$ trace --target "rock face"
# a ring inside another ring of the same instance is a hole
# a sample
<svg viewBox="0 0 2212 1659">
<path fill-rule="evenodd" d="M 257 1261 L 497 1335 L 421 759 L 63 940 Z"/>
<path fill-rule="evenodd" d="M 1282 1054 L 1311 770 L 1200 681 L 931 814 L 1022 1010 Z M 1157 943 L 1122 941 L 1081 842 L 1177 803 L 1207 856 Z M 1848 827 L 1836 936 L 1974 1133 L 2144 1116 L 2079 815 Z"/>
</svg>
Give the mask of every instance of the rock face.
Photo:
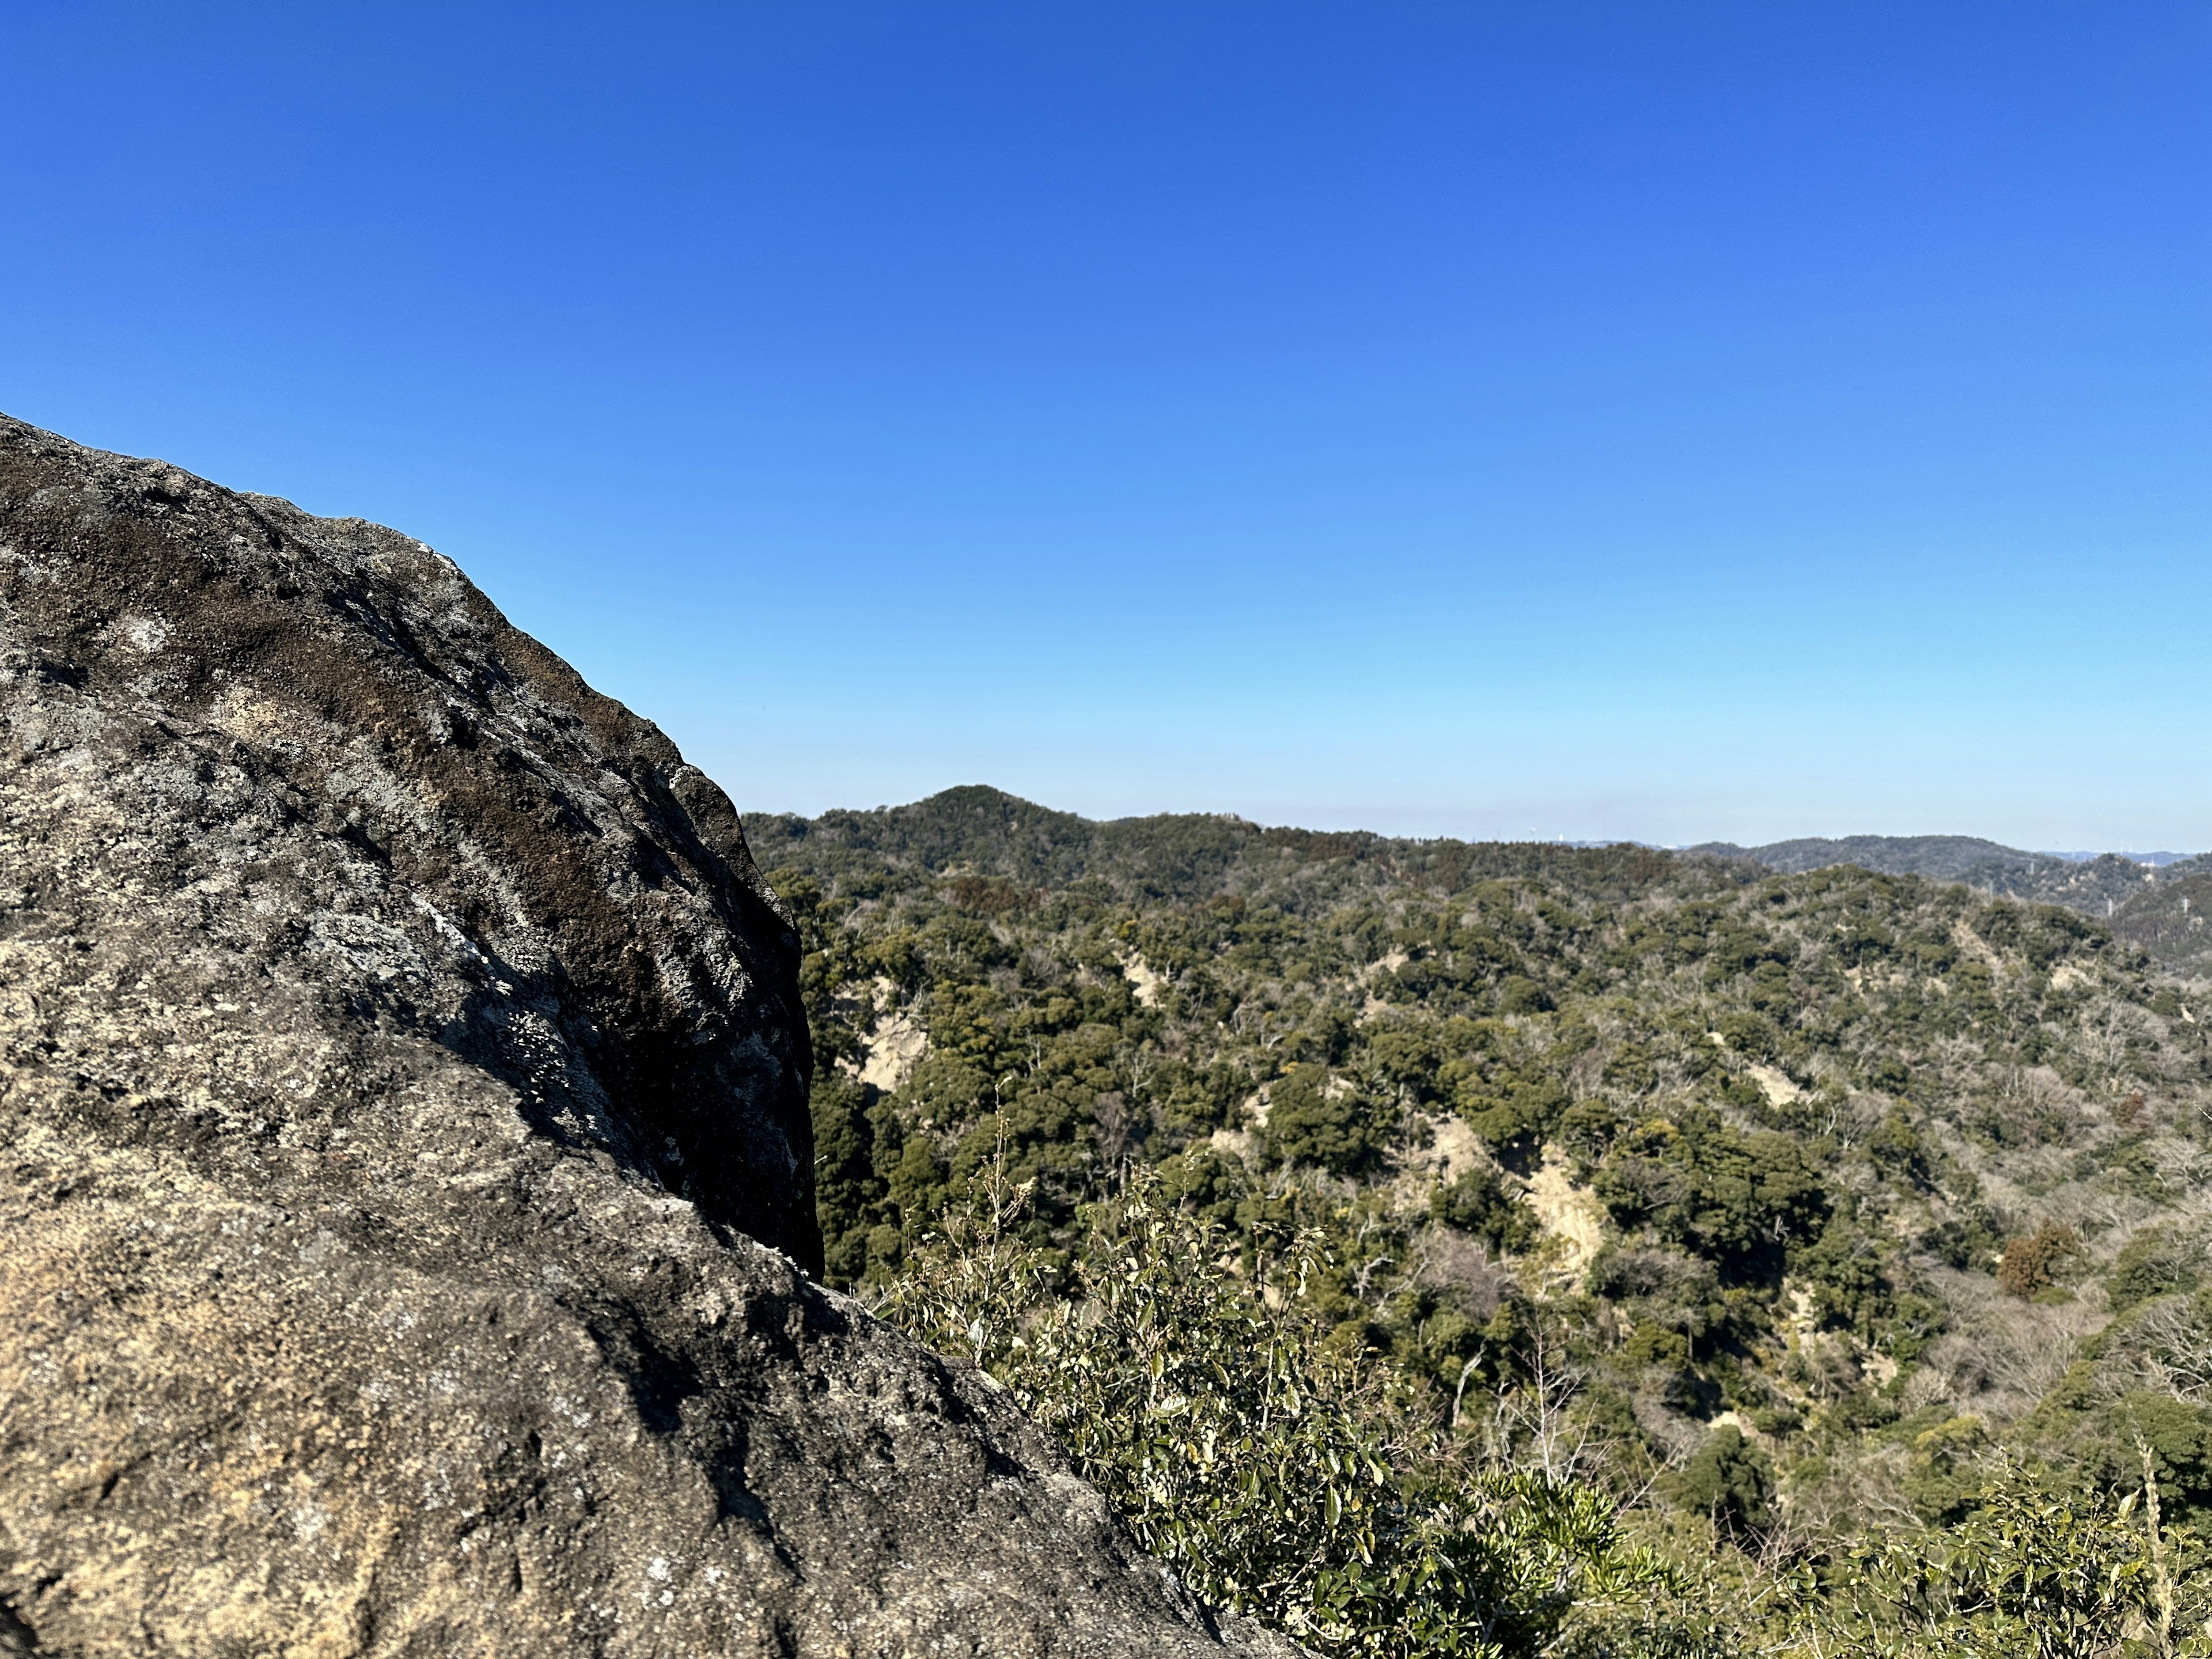
<svg viewBox="0 0 2212 1659">
<path fill-rule="evenodd" d="M 1290 1650 L 1209 1616 L 1148 1559 L 986 1378 L 936 1358 L 816 1285 L 805 1024 L 795 995 L 795 940 L 753 866 L 730 802 L 661 736 L 514 629 L 441 556 L 389 529 L 329 520 L 0 420 L 0 1653 L 252 1655 L 1166 1654 Z"/>
</svg>

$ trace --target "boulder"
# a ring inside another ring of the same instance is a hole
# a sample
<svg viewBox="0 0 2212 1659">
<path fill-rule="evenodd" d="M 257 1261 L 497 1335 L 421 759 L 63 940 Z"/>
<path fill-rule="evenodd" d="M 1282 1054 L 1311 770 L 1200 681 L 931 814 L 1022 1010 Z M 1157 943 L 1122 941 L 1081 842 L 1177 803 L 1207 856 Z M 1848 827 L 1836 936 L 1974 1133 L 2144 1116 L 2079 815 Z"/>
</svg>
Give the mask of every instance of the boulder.
<svg viewBox="0 0 2212 1659">
<path fill-rule="evenodd" d="M 793 930 L 753 865 L 731 802 L 659 733 L 509 624 L 447 558 L 392 530 L 222 489 L 163 463 L 112 456 L 0 419 L 0 1654 L 216 1656 L 1182 1654 L 1292 1650 L 1194 1603 L 983 1375 L 928 1352 L 819 1285 L 807 1100 L 811 1066 Z"/>
</svg>

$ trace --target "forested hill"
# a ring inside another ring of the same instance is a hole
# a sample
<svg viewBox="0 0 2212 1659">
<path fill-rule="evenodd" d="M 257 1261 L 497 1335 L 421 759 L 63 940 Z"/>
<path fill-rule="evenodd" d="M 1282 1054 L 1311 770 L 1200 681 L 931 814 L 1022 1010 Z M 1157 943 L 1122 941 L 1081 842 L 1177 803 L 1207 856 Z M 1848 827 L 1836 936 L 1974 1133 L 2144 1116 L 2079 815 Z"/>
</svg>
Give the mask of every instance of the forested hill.
<svg viewBox="0 0 2212 1659">
<path fill-rule="evenodd" d="M 1300 1225 L 1323 1229 L 1339 1264 L 1309 1292 L 1342 1341 L 1428 1377 L 1441 1401 L 1512 1397 L 1542 1341 L 1611 1480 L 1710 1510 L 1717 1443 L 1759 1516 L 1844 1532 L 1876 1513 L 1951 1516 L 2001 1446 L 2124 1474 L 2142 1433 L 2164 1461 L 2176 1512 L 2212 1509 L 2212 1411 L 2205 1408 L 2212 1291 L 2198 1292 L 2212 1179 L 2212 1008 L 2103 924 L 2070 910 L 1844 865 L 1788 874 L 1717 856 L 1310 834 L 1197 815 L 1097 823 L 972 787 L 897 809 L 747 820 L 754 854 L 801 921 L 818 1066 L 814 1108 L 821 1212 L 834 1279 L 883 1283 L 995 1153 L 1031 1194 L 1029 1236 L 1052 1250 L 1077 1248 L 1085 1205 L 1151 1167 L 1171 1200 L 1224 1227 L 1249 1259 Z"/>
<path fill-rule="evenodd" d="M 1935 879 L 1966 881 L 1996 870 L 2031 878 L 2049 872 L 2054 865 L 2076 868 L 2093 860 L 2024 851 L 1978 837 L 1948 836 L 1903 836 L 1863 835 L 1837 838 L 1809 837 L 1747 848 L 1723 842 L 1708 843 L 1686 850 L 1749 859 L 1784 873 L 1796 873 L 1849 862 L 1883 873 L 1919 875 Z"/>
<path fill-rule="evenodd" d="M 909 805 L 865 811 L 832 811 L 814 820 L 787 815 L 747 817 L 746 832 L 763 869 L 786 864 L 853 891 L 870 883 L 889 889 L 931 878 L 1000 884 L 971 890 L 1005 900 L 1066 888 L 1100 900 L 1190 902 L 1268 889 L 1281 902 L 1303 909 L 1340 894 L 1405 883 L 1451 892 L 1483 878 L 1542 876 L 1598 886 L 1647 884 L 1684 859 L 1629 843 L 1601 849 L 1574 849 L 1554 843 L 1487 843 L 1395 839 L 1368 832 L 1322 832 L 1261 826 L 1227 814 L 1171 814 L 1101 822 L 1045 808 L 987 787 L 967 785 Z"/>
<path fill-rule="evenodd" d="M 1101 822 L 1051 810 L 986 787 L 969 785 L 902 807 L 831 811 L 813 821 L 781 814 L 748 820 L 765 867 L 785 856 L 803 867 L 860 878 L 873 866 L 894 878 L 945 872 L 1031 890 L 1094 884 L 1091 890 L 1128 900 L 1200 898 L 1306 872 L 1291 902 L 1301 903 L 1378 882 L 1408 881 L 1453 890 L 1471 880 L 1545 872 L 1570 882 L 1606 878 L 1655 879 L 1667 855 L 1627 843 L 1604 849 L 1566 848 L 1553 843 L 1487 843 L 1395 839 L 1370 833 L 1265 828 L 1228 814 L 1164 815 Z M 2116 854 L 2075 860 L 1969 836 L 1857 836 L 1796 840 L 1750 848 L 1718 842 L 1679 850 L 1671 857 L 1701 866 L 1715 861 L 1747 863 L 1787 875 L 1850 864 L 1877 873 L 1963 884 L 1987 895 L 2062 906 L 2110 922 L 2119 938 L 2175 970 L 2212 975 L 2212 856 L 2149 866 Z"/>
<path fill-rule="evenodd" d="M 1974 837 L 1857 836 L 1837 839 L 1809 838 L 1748 848 L 1716 842 L 1685 850 L 1695 854 L 1745 860 L 1786 874 L 1849 863 L 1878 872 L 1961 883 L 1991 895 L 2061 905 L 2111 922 L 2118 936 L 2172 968 L 2201 975 L 2212 974 L 2212 933 L 2202 914 L 2212 890 L 2212 857 L 2176 858 L 2164 854 L 2143 860 L 2115 854 L 2079 859 L 2022 850 Z"/>
</svg>

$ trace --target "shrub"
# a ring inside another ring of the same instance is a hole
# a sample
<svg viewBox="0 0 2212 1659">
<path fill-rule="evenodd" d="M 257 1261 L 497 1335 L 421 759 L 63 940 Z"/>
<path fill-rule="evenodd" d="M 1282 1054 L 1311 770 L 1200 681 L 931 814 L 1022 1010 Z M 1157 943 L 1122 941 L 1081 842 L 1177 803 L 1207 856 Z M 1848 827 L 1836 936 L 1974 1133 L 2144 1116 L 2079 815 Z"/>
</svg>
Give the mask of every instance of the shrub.
<svg viewBox="0 0 2212 1659">
<path fill-rule="evenodd" d="M 1200 1220 L 1161 1204 L 1148 1184 L 1092 1209 L 1070 1283 L 1055 1287 L 1041 1256 L 1008 1229 L 1020 1203 L 994 1171 L 939 1233 L 913 1254 L 880 1310 L 920 1339 L 969 1355 L 1002 1383 L 1112 1501 L 1144 1547 L 1173 1565 L 1199 1595 L 1285 1631 L 1323 1656 L 1533 1655 L 1551 1646 L 1583 1607 L 1622 1603 L 1668 1581 L 1659 1559 L 1626 1542 L 1612 1502 L 1590 1487 L 1531 1473 L 1468 1468 L 1387 1361 L 1345 1351 L 1301 1310 L 1305 1289 L 1327 1264 L 1310 1235 L 1249 1281 L 1230 1273 L 1222 1239 Z"/>
<path fill-rule="evenodd" d="M 1935 1187 L 1934 1158 L 1922 1136 L 1904 1111 L 1893 1108 L 1869 1137 L 1865 1148 L 1870 1159 L 1885 1175 L 1920 1190 L 1930 1190 Z"/>
<path fill-rule="evenodd" d="M 1370 1104 L 1356 1092 L 1342 1091 L 1332 1097 L 1326 1069 L 1315 1064 L 1295 1066 L 1273 1085 L 1265 1136 L 1274 1156 L 1291 1162 L 1315 1164 L 1337 1176 L 1355 1175 L 1375 1166 L 1382 1151 L 1382 1139 L 1374 1131 Z"/>
<path fill-rule="evenodd" d="M 2169 1228 L 2153 1227 L 2134 1237 L 2119 1252 L 2105 1279 L 2113 1310 L 2120 1313 L 2153 1298 L 2172 1291 L 2195 1289 L 2199 1280 L 2197 1261 L 2201 1249 L 2176 1238 Z"/>
<path fill-rule="evenodd" d="M 1506 1015 L 1535 1013 L 1551 1011 L 1555 1006 L 1553 1000 L 1541 986 L 1526 975 L 1510 974 L 1502 977 L 1498 983 L 1498 1006 L 1500 1012 Z"/>
<path fill-rule="evenodd" d="M 1716 1428 L 1673 1480 L 1673 1495 L 1680 1507 L 1708 1516 L 1717 1530 L 1732 1537 L 1751 1537 L 1771 1526 L 1772 1470 L 1765 1456 L 1732 1425 Z"/>
<path fill-rule="evenodd" d="M 2188 1543 L 2162 1532 L 2155 1504 L 2140 1490 L 2122 1494 L 2069 1489 L 2045 1472 L 2008 1466 L 1979 1493 L 1979 1505 L 1960 1526 L 1942 1533 L 1898 1533 L 1866 1538 L 1838 1565 L 1824 1595 L 1801 1581 L 1793 1620 L 1803 1654 L 1869 1653 L 1911 1659 L 2101 1659 L 2105 1656 L 2200 1655 L 2212 1650 L 2212 1635 L 2191 1632 L 2208 1611 L 2202 1574 L 2185 1558 Z"/>
<path fill-rule="evenodd" d="M 1500 1173 L 1484 1165 L 1464 1171 L 1448 1186 L 1439 1187 L 1431 1196 L 1431 1218 L 1459 1231 L 1482 1238 L 1496 1253 L 1522 1249 L 1535 1233 L 1535 1218 L 1532 1209 L 1507 1190 Z"/>
<path fill-rule="evenodd" d="M 1996 1274 L 1999 1285 L 2008 1293 L 2024 1299 L 2055 1285 L 2057 1273 L 2080 1249 L 2079 1238 L 2072 1228 L 2047 1223 L 2032 1235 L 2014 1238 L 2007 1243 Z"/>
<path fill-rule="evenodd" d="M 1647 1224 L 1659 1237 L 1716 1264 L 1729 1282 L 1778 1281 L 1787 1249 L 1818 1237 L 1829 1218 L 1831 1199 L 1797 1142 L 1767 1130 L 1741 1134 L 1709 1107 L 1685 1107 L 1676 1122 L 1654 1119 L 1621 1139 L 1598 1172 L 1593 1188 L 1624 1230 Z"/>
</svg>

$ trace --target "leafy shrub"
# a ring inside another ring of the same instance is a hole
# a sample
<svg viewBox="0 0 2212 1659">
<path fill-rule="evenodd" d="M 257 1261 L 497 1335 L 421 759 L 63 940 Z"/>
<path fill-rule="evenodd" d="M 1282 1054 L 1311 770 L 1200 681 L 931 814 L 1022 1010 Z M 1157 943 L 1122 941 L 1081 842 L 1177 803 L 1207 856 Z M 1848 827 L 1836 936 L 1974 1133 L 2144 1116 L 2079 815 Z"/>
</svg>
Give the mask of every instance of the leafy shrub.
<svg viewBox="0 0 2212 1659">
<path fill-rule="evenodd" d="M 1996 1275 L 1999 1285 L 2007 1293 L 2024 1299 L 2056 1285 L 2057 1273 L 2080 1249 L 2080 1240 L 2072 1228 L 2047 1223 L 2031 1235 L 2014 1238 L 2006 1244 Z"/>
<path fill-rule="evenodd" d="M 1675 1249 L 1645 1248 L 1608 1249 L 1592 1266 L 1589 1282 L 1601 1295 L 1621 1305 L 1640 1325 L 1649 1323 L 1679 1331 L 1689 1339 L 1703 1335 L 1724 1316 L 1723 1294 L 1716 1269 L 1709 1263 Z"/>
<path fill-rule="evenodd" d="M 1494 1085 L 1473 1079 L 1457 1091 L 1455 1103 L 1461 1115 L 1496 1155 L 1513 1164 L 1527 1160 L 1568 1109 L 1568 1097 L 1555 1079 L 1514 1078 Z"/>
<path fill-rule="evenodd" d="M 1299 1065 L 1273 1085 L 1265 1139 L 1275 1156 L 1289 1162 L 1315 1164 L 1337 1176 L 1356 1175 L 1376 1165 L 1384 1147 L 1370 1121 L 1372 1107 L 1355 1091 L 1331 1091 L 1327 1070 L 1316 1065 Z"/>
<path fill-rule="evenodd" d="M 1484 1165 L 1463 1172 L 1448 1186 L 1440 1186 L 1431 1198 L 1431 1218 L 1459 1231 L 1484 1239 L 1496 1252 L 1522 1249 L 1535 1232 L 1535 1217 L 1528 1206 L 1507 1190 L 1500 1173 Z"/>
<path fill-rule="evenodd" d="M 1717 1427 L 1671 1482 L 1673 1498 L 1681 1507 L 1709 1516 L 1717 1529 L 1729 1535 L 1748 1537 L 1763 1532 L 1772 1524 L 1773 1473 L 1766 1457 L 1731 1424 Z"/>
<path fill-rule="evenodd" d="M 855 1282 L 865 1277 L 869 1261 L 868 1238 L 872 1229 L 884 1221 L 887 1188 L 877 1165 L 879 1146 L 878 1125 L 870 1114 L 872 1090 L 831 1066 L 817 1070 L 810 1099 L 814 1146 L 817 1211 L 822 1220 L 828 1273 L 835 1282 Z"/>
<path fill-rule="evenodd" d="M 1986 1271 L 1991 1257 L 1999 1251 L 2000 1236 L 1985 1214 L 1978 1212 L 1965 1218 L 1947 1220 L 1923 1232 L 1918 1241 L 1919 1247 L 1954 1269 L 1961 1271 Z"/>
<path fill-rule="evenodd" d="M 1872 1341 L 1892 1310 L 1890 1288 L 1878 1248 L 1861 1228 L 1838 1218 L 1832 1220 L 1818 1241 L 1795 1255 L 1790 1266 L 1810 1288 L 1814 1321 L 1822 1328 L 1848 1330 L 1863 1340 Z"/>
<path fill-rule="evenodd" d="M 1737 1282 L 1779 1279 L 1787 1249 L 1816 1237 L 1829 1215 L 1830 1199 L 1797 1141 L 1770 1131 L 1737 1132 L 1709 1107 L 1689 1106 L 1674 1121 L 1653 1120 L 1622 1138 L 1597 1174 L 1594 1188 L 1623 1228 L 1643 1226 L 1720 1267 L 1724 1279 Z"/>
<path fill-rule="evenodd" d="M 1501 1013 L 1508 1015 L 1543 1012 L 1552 1010 L 1554 1006 L 1552 997 L 1537 982 L 1523 975 L 1508 974 L 1498 981 L 1498 1006 Z"/>
<path fill-rule="evenodd" d="M 1893 1108 L 1869 1137 L 1865 1148 L 1870 1159 L 1883 1173 L 1917 1189 L 1929 1190 L 1935 1186 L 1934 1158 L 1907 1115 Z"/>
<path fill-rule="evenodd" d="M 1905 1659 L 2091 1659 L 2212 1654 L 2212 1631 L 2191 1630 L 2211 1612 L 2194 1541 L 2166 1534 L 2142 1490 L 2119 1495 L 2069 1488 L 2045 1472 L 2008 1466 L 1981 1492 L 1979 1505 L 1960 1527 L 1937 1534 L 1905 1532 L 1870 1536 L 1852 1550 L 1822 1587 L 1808 1573 L 1799 1582 L 1793 1622 L 1802 1654 L 1866 1653 Z"/>
<path fill-rule="evenodd" d="M 1629 1122 L 1624 1114 L 1608 1100 L 1594 1097 L 1576 1102 L 1560 1118 L 1556 1136 L 1565 1151 L 1574 1159 L 1585 1180 L 1590 1170 L 1601 1160 Z"/>
<path fill-rule="evenodd" d="M 1006 1387 L 1113 1503 L 1144 1547 L 1174 1565 L 1199 1595 L 1283 1630 L 1328 1659 L 1471 1656 L 1492 1659 L 1717 1659 L 1734 1653 L 1887 1655 L 1894 1659 L 2208 1659 L 2212 1647 L 2202 1547 L 2190 1533 L 2160 1530 L 2160 1486 L 2189 1485 L 2212 1449 L 2201 1414 L 2127 1404 L 2145 1484 L 2118 1496 L 2009 1465 L 1978 1493 L 1954 1477 L 1983 1442 L 1972 1419 L 1941 1423 L 1916 1438 L 1930 1504 L 1966 1517 L 1952 1528 L 1869 1535 L 1826 1566 L 1817 1556 L 1778 1575 L 1728 1548 L 1689 1577 L 1632 1540 L 1613 1501 L 1586 1484 L 1534 1471 L 1468 1466 L 1387 1359 L 1334 1346 L 1302 1308 L 1329 1264 L 1310 1235 L 1246 1279 L 1229 1269 L 1222 1236 L 1143 1183 L 1085 1212 L 1085 1242 L 1064 1282 L 1012 1226 L 1025 1198 L 995 1163 L 908 1259 L 881 1310 L 919 1337 L 971 1357 Z M 1775 1524 L 1774 1477 L 1761 1451 L 1724 1425 L 1664 1485 L 1666 1495 L 1741 1546 Z M 1675 1334 L 1649 1326 L 1637 1332 L 1655 1360 L 1686 1352 Z"/>
<path fill-rule="evenodd" d="M 1912 1438 L 1911 1460 L 1904 1483 L 1905 1494 L 1921 1519 L 1932 1524 L 1951 1524 L 1964 1519 L 1980 1500 L 1983 1484 L 1974 1466 L 1988 1448 L 1987 1426 L 1980 1417 L 1969 1414 L 1949 1417 L 1919 1431 Z"/>
<path fill-rule="evenodd" d="M 2170 1229 L 2156 1227 L 2140 1232 L 2122 1249 L 2104 1279 L 2114 1312 L 2123 1312 L 2154 1297 L 2177 1291 L 2193 1290 L 2199 1281 L 2201 1245 L 2194 1249 L 2176 1237 Z"/>
<path fill-rule="evenodd" d="M 1070 1284 L 1056 1288 L 1041 1255 L 1008 1228 L 1020 1201 L 1001 1184 L 983 1184 L 909 1261 L 881 1310 L 921 1339 L 969 1355 L 996 1377 L 1112 1501 L 1144 1547 L 1174 1565 L 1200 1596 L 1261 1620 L 1326 1656 L 1533 1656 L 1553 1644 L 1584 1606 L 1618 1603 L 1669 1582 L 1659 1559 L 1625 1541 L 1613 1503 L 1593 1488 L 1534 1474 L 1468 1468 L 1385 1363 L 1340 1352 L 1298 1310 L 1309 1282 L 1326 1267 L 1312 1238 L 1301 1239 L 1256 1282 L 1240 1280 L 1222 1266 L 1223 1240 L 1200 1220 L 1163 1206 L 1147 1184 L 1096 1207 Z"/>
<path fill-rule="evenodd" d="M 1233 1221 L 1243 1188 L 1237 1170 L 1232 1168 L 1218 1152 L 1201 1143 L 1159 1164 L 1157 1168 L 1161 1200 L 1170 1207 L 1184 1210 L 1212 1225 L 1224 1226 Z"/>
<path fill-rule="evenodd" d="M 2109 1414 L 2114 1428 L 2125 1431 L 2111 1437 L 2115 1442 L 2133 1442 L 2165 1505 L 2194 1512 L 2200 1522 L 2212 1509 L 2212 1407 L 2159 1392 L 2135 1391 L 2115 1402 Z M 2122 1460 L 2116 1455 L 2108 1462 L 2115 1465 Z"/>
</svg>

